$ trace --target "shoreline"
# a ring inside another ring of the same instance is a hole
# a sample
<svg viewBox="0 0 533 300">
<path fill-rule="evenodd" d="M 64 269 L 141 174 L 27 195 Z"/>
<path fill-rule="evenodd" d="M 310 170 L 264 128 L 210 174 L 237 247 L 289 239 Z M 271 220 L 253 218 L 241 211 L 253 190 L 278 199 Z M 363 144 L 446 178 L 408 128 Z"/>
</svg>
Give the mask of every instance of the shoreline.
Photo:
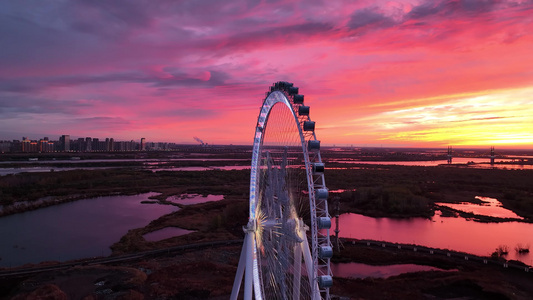
<svg viewBox="0 0 533 300">
<path fill-rule="evenodd" d="M 242 240 L 198 245 L 193 245 L 164 249 L 139 255 L 112 256 L 91 261 L 79 260 L 72 263 L 55 264 L 49 263 L 33 273 L 29 270 L 13 270 L 11 275 L 0 271 L 0 296 L 16 299 L 25 299 L 29 294 L 40 295 L 52 287 L 54 291 L 69 293 L 73 287 L 87 295 L 96 295 L 103 290 L 94 282 L 101 282 L 96 278 L 107 278 L 101 285 L 108 288 L 113 287 L 109 293 L 116 296 L 135 294 L 144 298 L 177 296 L 189 299 L 227 299 L 230 293 L 238 262 L 238 258 L 242 245 Z M 344 246 L 340 253 L 336 252 L 332 262 L 353 262 L 384 266 L 409 263 L 436 267 L 444 271 L 426 271 L 405 273 L 385 278 L 370 277 L 355 279 L 334 276 L 334 284 L 330 293 L 336 297 L 362 297 L 366 299 L 384 299 L 383 293 L 394 295 L 394 299 L 413 299 L 413 295 L 421 295 L 428 294 L 428 289 L 445 289 L 452 285 L 468 282 L 469 287 L 478 291 L 480 296 L 472 297 L 470 289 L 456 291 L 463 297 L 470 295 L 469 299 L 486 299 L 488 295 L 494 293 L 506 299 L 527 299 L 528 295 L 533 295 L 533 288 L 529 283 L 533 272 L 526 272 L 524 268 L 509 263 L 506 267 L 502 261 L 492 261 L 482 262 L 484 258 L 453 251 L 440 253 L 440 248 L 431 250 L 422 246 L 403 244 L 388 244 L 384 246 L 382 241 L 356 240 L 344 240 Z M 433 291 L 434 299 L 447 299 L 442 293 Z M 95 278 L 88 282 L 79 279 L 89 276 Z M 156 288 L 165 285 L 165 289 Z"/>
<path fill-rule="evenodd" d="M 528 265 L 522 262 L 515 260 L 508 260 L 503 256 L 483 256 L 456 250 L 429 247 L 420 244 L 400 243 L 371 239 L 365 239 L 345 238 L 339 238 L 341 251 L 334 250 L 334 256 L 331 262 L 338 263 L 355 262 L 378 266 L 380 265 L 384 266 L 402 263 L 414 263 L 416 262 L 393 259 L 393 260 L 370 256 L 360 255 L 353 255 L 343 256 L 344 250 L 351 247 L 362 248 L 368 248 L 376 250 L 384 250 L 401 253 L 408 253 L 429 255 L 439 258 L 462 260 L 481 264 L 497 266 L 504 268 L 509 268 L 523 271 L 529 275 L 533 275 L 533 265 Z M 48 271 L 57 268 L 68 268 L 77 266 L 101 264 L 113 264 L 118 262 L 139 261 L 149 257 L 155 257 L 163 255 L 172 255 L 172 253 L 187 250 L 204 248 L 221 247 L 234 244 L 242 247 L 243 239 L 233 239 L 225 240 L 213 239 L 215 240 L 204 241 L 196 243 L 180 244 L 164 248 L 158 248 L 130 253 L 112 254 L 108 256 L 75 259 L 66 261 L 46 261 L 34 264 L 30 263 L 18 266 L 8 267 L 0 267 L 0 278 Z M 429 266 L 442 267 L 439 265 L 431 265 Z"/>
</svg>

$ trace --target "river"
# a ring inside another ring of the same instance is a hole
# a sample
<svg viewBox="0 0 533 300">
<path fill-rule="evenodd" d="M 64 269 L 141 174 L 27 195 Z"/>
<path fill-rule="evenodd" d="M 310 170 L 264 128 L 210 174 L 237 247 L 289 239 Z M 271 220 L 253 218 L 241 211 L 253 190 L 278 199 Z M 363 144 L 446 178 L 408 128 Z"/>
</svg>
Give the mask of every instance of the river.
<svg viewBox="0 0 533 300">
<path fill-rule="evenodd" d="M 44 208 L 19 214 L 11 215 L 0 218 L 0 266 L 5 267 L 19 266 L 28 263 L 38 263 L 44 261 L 62 261 L 99 256 L 107 256 L 111 254 L 110 246 L 119 240 L 128 230 L 146 226 L 151 221 L 163 215 L 178 210 L 177 206 L 153 204 L 142 204 L 140 202 L 157 193 L 146 193 L 132 196 L 114 196 L 86 199 Z"/>
<path fill-rule="evenodd" d="M 453 159 L 451 165 L 460 166 L 467 165 L 472 168 L 481 168 L 490 169 L 494 168 L 499 169 L 526 169 L 530 170 L 533 169 L 533 165 L 512 163 L 512 161 L 501 159 L 496 159 L 494 164 L 490 164 L 490 160 L 486 158 L 472 158 L 458 157 Z M 428 167 L 431 166 L 448 165 L 447 160 L 432 160 L 410 161 L 372 161 L 350 160 L 341 160 L 331 160 L 332 162 L 350 164 L 361 164 L 384 165 L 420 166 L 424 166 Z"/>
<path fill-rule="evenodd" d="M 234 161 L 245 161 L 248 159 L 223 159 L 201 158 L 194 158 L 190 159 L 103 159 L 85 160 L 43 161 L 30 161 L 16 162 L 23 167 L 2 167 L 14 162 L 0 162 L 0 176 L 28 172 L 42 172 L 65 171 L 80 169 L 88 169 L 86 170 L 96 169 L 123 168 L 123 166 L 80 167 L 75 164 L 86 163 L 96 163 L 139 162 L 144 162 L 142 168 L 152 170 L 153 172 L 162 171 L 184 171 L 231 170 L 245 170 L 250 169 L 250 165 L 234 165 Z M 469 158 L 459 157 L 453 159 L 452 165 L 467 165 L 472 168 L 480 168 L 515 169 L 519 170 L 524 169 L 533 170 L 533 165 L 521 164 L 517 164 L 507 161 L 499 159 L 495 160 L 496 164 L 491 164 L 487 158 Z M 413 166 L 435 166 L 448 164 L 446 160 L 408 161 L 368 161 L 352 160 L 334 159 L 330 162 L 350 164 L 394 165 Z M 228 161 L 230 164 L 223 166 L 191 166 L 179 167 L 167 165 L 170 162 L 178 162 L 181 161 L 191 161 L 212 162 Z M 73 166 L 65 167 L 55 167 L 50 165 L 59 162 L 63 164 L 70 164 Z M 356 169 L 361 167 L 347 167 Z M 31 166 L 23 166 L 26 164 L 31 164 Z M 34 165 L 39 163 L 39 167 Z M 523 158 L 530 158 L 525 156 Z M 500 164 L 502 162 L 506 163 Z"/>
</svg>

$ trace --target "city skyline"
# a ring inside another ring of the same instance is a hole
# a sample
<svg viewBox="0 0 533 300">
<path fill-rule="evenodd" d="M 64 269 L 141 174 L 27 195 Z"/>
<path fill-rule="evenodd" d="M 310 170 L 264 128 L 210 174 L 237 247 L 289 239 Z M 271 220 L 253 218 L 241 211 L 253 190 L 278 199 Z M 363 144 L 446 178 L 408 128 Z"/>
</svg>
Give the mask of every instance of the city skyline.
<svg viewBox="0 0 533 300">
<path fill-rule="evenodd" d="M 10 153 L 27 152 L 31 153 L 66 152 L 102 152 L 125 151 L 165 150 L 169 150 L 172 144 L 163 142 L 149 142 L 143 137 L 137 141 L 132 139 L 128 141 L 116 140 L 114 138 L 106 137 L 103 140 L 98 137 L 80 137 L 76 138 L 69 135 L 62 135 L 57 139 L 51 139 L 47 136 L 37 139 L 28 138 L 27 136 L 21 139 L 5 140 L 0 139 L 0 153 Z"/>
<path fill-rule="evenodd" d="M 20 138 L 10 139 L 6 139 L 0 136 L 0 151 L 10 148 L 7 145 L 14 142 L 21 143 L 25 141 L 34 143 L 47 142 L 64 145 L 65 136 L 71 145 L 78 143 L 82 141 L 85 143 L 92 142 L 109 143 L 131 143 L 131 149 L 138 150 L 168 150 L 178 146 L 200 146 L 204 147 L 247 146 L 252 147 L 252 144 L 210 144 L 197 137 L 193 137 L 190 142 L 178 143 L 161 140 L 158 141 L 143 137 L 124 140 L 118 139 L 111 137 L 93 137 L 81 136 L 61 135 L 57 137 L 53 135 L 46 135 L 38 137 L 35 135 L 27 135 Z M 464 146 L 458 145 L 449 145 L 430 147 L 402 146 L 380 145 L 368 145 L 321 143 L 322 147 L 333 148 L 372 149 L 376 148 L 389 149 L 403 149 L 407 150 L 414 149 L 422 150 L 426 149 L 430 150 L 440 150 L 442 153 L 449 152 L 472 150 L 495 149 L 495 145 L 468 145 Z M 533 152 L 533 148 L 528 146 L 524 147 L 500 146 L 496 148 L 499 150 L 522 151 Z M 64 150 L 55 148 L 47 152 L 63 151 Z M 107 149 L 98 149 L 98 151 L 114 151 Z M 86 150 L 76 149 L 76 151 L 82 151 L 91 150 L 84 148 Z M 21 152 L 19 149 L 13 152 Z"/>
<path fill-rule="evenodd" d="M 0 11 L 0 31 L 4 41 L 0 54 L 0 139 L 19 139 L 23 136 L 59 136 L 68 129 L 71 136 L 114 137 L 118 140 L 138 140 L 142 136 L 152 141 L 194 144 L 196 136 L 209 144 L 251 144 L 255 125 L 264 94 L 273 82 L 287 80 L 298 86 L 311 110 L 310 117 L 317 122 L 317 135 L 325 144 L 398 147 L 489 147 L 531 148 L 533 144 L 533 60 L 529 57 L 533 43 L 533 1 L 515 0 L 494 1 L 405 0 L 401 1 L 211 1 L 146 3 L 141 1 L 85 2 L 41 1 L 37 3 L 6 1 Z"/>
</svg>

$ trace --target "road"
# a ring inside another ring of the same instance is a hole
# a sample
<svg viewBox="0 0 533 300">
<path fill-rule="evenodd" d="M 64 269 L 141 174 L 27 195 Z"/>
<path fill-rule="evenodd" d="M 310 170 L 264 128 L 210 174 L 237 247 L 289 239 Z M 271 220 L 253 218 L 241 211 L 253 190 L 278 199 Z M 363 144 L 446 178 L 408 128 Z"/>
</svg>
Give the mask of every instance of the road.
<svg viewBox="0 0 533 300">
<path fill-rule="evenodd" d="M 37 265 L 33 267 L 11 268 L 0 270 L 0 278 L 28 275 L 49 271 L 60 270 L 82 265 L 97 265 L 119 263 L 138 260 L 150 257 L 173 254 L 180 252 L 232 245 L 241 245 L 244 240 L 227 240 L 184 245 L 130 254 L 105 257 L 100 257 L 50 265 L 43 266 Z M 521 270 L 533 275 L 533 267 L 526 266 L 511 262 L 495 260 L 490 258 L 477 256 L 470 254 L 448 250 L 431 248 L 423 246 L 407 244 L 402 244 L 371 240 L 360 240 L 356 239 L 342 238 L 340 241 L 344 247 L 357 246 L 363 246 L 379 248 L 385 248 L 396 251 L 410 251 L 429 254 L 439 256 L 445 256 L 452 259 L 459 259 L 468 261 L 474 263 L 480 263 L 500 266 L 506 268 Z"/>
</svg>

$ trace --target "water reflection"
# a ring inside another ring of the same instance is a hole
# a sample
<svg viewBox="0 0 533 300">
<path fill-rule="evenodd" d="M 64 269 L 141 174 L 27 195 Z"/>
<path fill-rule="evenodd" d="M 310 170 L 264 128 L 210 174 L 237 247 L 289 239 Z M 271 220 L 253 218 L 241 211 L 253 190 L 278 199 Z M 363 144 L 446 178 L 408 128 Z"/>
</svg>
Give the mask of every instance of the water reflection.
<svg viewBox="0 0 533 300">
<path fill-rule="evenodd" d="M 387 265 L 377 266 L 350 262 L 352 263 L 331 263 L 331 269 L 334 276 L 339 277 L 360 279 L 369 277 L 376 278 L 386 278 L 406 273 L 426 271 L 449 271 L 435 267 L 412 264 L 403 264 Z"/>
<path fill-rule="evenodd" d="M 0 176 L 22 173 L 41 173 L 66 171 L 77 170 L 92 170 L 109 169 L 113 169 L 124 168 L 117 166 L 105 166 L 101 167 L 33 167 L 11 168 L 0 168 Z M 242 166 L 229 165 L 227 166 L 208 166 L 202 167 L 198 166 L 178 167 L 165 167 L 154 168 L 153 166 L 149 166 L 145 167 L 153 172 L 164 171 L 197 171 L 220 170 L 224 171 L 233 170 L 246 170 L 250 169 L 250 165 Z"/>
<path fill-rule="evenodd" d="M 453 209 L 465 212 L 479 215 L 495 217 L 502 218 L 507 218 L 524 219 L 510 210 L 506 209 L 502 207 L 502 203 L 497 200 L 498 199 L 488 197 L 476 196 L 475 199 L 479 199 L 483 202 L 481 204 L 477 204 L 468 202 L 464 202 L 456 204 L 452 203 L 434 203 L 437 205 L 449 207 Z"/>
<path fill-rule="evenodd" d="M 109 247 L 120 239 L 128 230 L 145 226 L 151 221 L 163 215 L 178 210 L 177 206 L 167 205 L 149 205 L 140 203 L 156 193 L 146 193 L 138 195 L 102 197 L 82 200 L 44 208 L 19 214 L 11 215 L 0 218 L 0 235 L 2 239 L 0 243 L 0 266 L 6 267 L 51 260 L 60 261 L 98 256 L 106 256 L 111 254 Z"/>
<path fill-rule="evenodd" d="M 11 174 L 28 173 L 44 173 L 58 171 L 84 170 L 108 169 L 113 168 L 114 167 L 25 167 L 23 168 L 0 168 L 0 176 L 3 176 Z"/>
<path fill-rule="evenodd" d="M 151 168 L 149 169 L 153 172 L 164 171 L 200 171 L 217 170 L 221 170 L 225 171 L 232 170 L 246 170 L 252 168 L 249 166 L 237 166 L 234 165 L 230 166 L 212 166 L 200 167 L 198 166 L 180 167 L 156 168 Z"/>
<path fill-rule="evenodd" d="M 124 162 L 144 162 L 143 168 L 151 170 L 152 172 L 165 171 L 185 171 L 232 170 L 246 170 L 250 169 L 250 165 L 203 166 L 188 166 L 182 167 L 166 166 L 169 162 L 178 161 L 244 161 L 247 159 L 173 159 L 167 160 L 145 159 L 110 159 L 108 160 L 89 160 L 67 161 L 60 161 L 62 163 L 69 163 L 74 165 L 71 167 L 61 167 L 45 166 L 48 164 L 58 163 L 59 161 L 46 161 L 16 162 L 19 163 L 36 163 L 43 164 L 44 166 L 13 168 L 1 168 L 2 164 L 11 163 L 13 162 L 0 162 L 0 176 L 28 172 L 42 172 L 65 171 L 81 169 L 89 170 L 98 169 L 120 168 L 125 166 L 80 167 L 76 167 L 75 164 L 84 163 L 103 163 L 107 162 L 111 163 Z M 491 168 L 504 169 L 533 169 L 533 165 L 523 164 L 514 164 L 508 161 L 504 164 L 496 164 L 492 165 L 482 158 L 454 158 L 453 165 L 469 165 L 467 167 L 493 169 Z M 385 165 L 424 166 L 436 166 L 446 164 L 446 160 L 416 161 L 365 161 L 337 159 L 330 159 L 329 162 L 352 164 Z M 357 166 L 327 168 L 331 170 L 336 169 L 361 169 L 364 167 Z M 468 163 L 473 162 L 473 164 Z"/>
<path fill-rule="evenodd" d="M 353 191 L 352 192 L 356 191 L 356 189 L 338 189 L 336 190 L 329 190 L 329 193 L 341 193 L 349 191 Z"/>
<path fill-rule="evenodd" d="M 438 211 L 432 220 L 421 218 L 400 219 L 386 218 L 374 218 L 352 213 L 342 214 L 339 219 L 340 227 L 340 236 L 350 238 L 380 240 L 396 243 L 417 244 L 435 248 L 455 250 L 482 256 L 489 256 L 501 245 L 507 245 L 511 250 L 506 258 L 510 259 L 519 260 L 529 265 L 533 265 L 533 255 L 526 253 L 521 254 L 513 250 L 517 244 L 528 245 L 533 245 L 533 224 L 518 222 L 486 223 L 471 221 L 461 218 L 454 218 L 442 217 Z"/>
<path fill-rule="evenodd" d="M 175 203 L 186 205 L 198 204 L 208 202 L 215 201 L 219 201 L 225 198 L 224 197 L 223 195 L 205 195 L 205 196 L 197 194 L 181 194 L 183 195 L 169 197 L 167 200 L 172 202 Z"/>
<path fill-rule="evenodd" d="M 112 163 L 123 162 L 143 162 L 146 164 L 154 165 L 165 164 L 170 162 L 189 161 L 199 161 L 203 162 L 212 161 L 246 161 L 250 159 L 226 158 L 169 158 L 165 159 L 149 158 L 144 158 L 134 159 L 130 158 L 120 159 L 76 159 L 72 158 L 71 160 L 56 159 L 48 160 L 8 161 L 0 161 L 0 165 L 17 163 L 18 164 L 55 164 L 59 163 L 64 164 L 72 164 L 95 163 L 104 163 L 108 162 Z"/>
<path fill-rule="evenodd" d="M 495 164 L 490 164 L 487 158 L 472 158 L 458 157 L 453 159 L 452 165 L 463 165 L 474 168 L 499 169 L 533 169 L 533 165 L 529 164 L 517 164 L 511 161 L 501 160 L 496 159 Z M 438 160 L 416 161 L 367 161 L 357 160 L 335 159 L 331 159 L 326 162 L 344 163 L 347 164 L 361 164 L 384 165 L 420 166 L 432 166 L 447 165 L 447 160 Z"/>
</svg>

